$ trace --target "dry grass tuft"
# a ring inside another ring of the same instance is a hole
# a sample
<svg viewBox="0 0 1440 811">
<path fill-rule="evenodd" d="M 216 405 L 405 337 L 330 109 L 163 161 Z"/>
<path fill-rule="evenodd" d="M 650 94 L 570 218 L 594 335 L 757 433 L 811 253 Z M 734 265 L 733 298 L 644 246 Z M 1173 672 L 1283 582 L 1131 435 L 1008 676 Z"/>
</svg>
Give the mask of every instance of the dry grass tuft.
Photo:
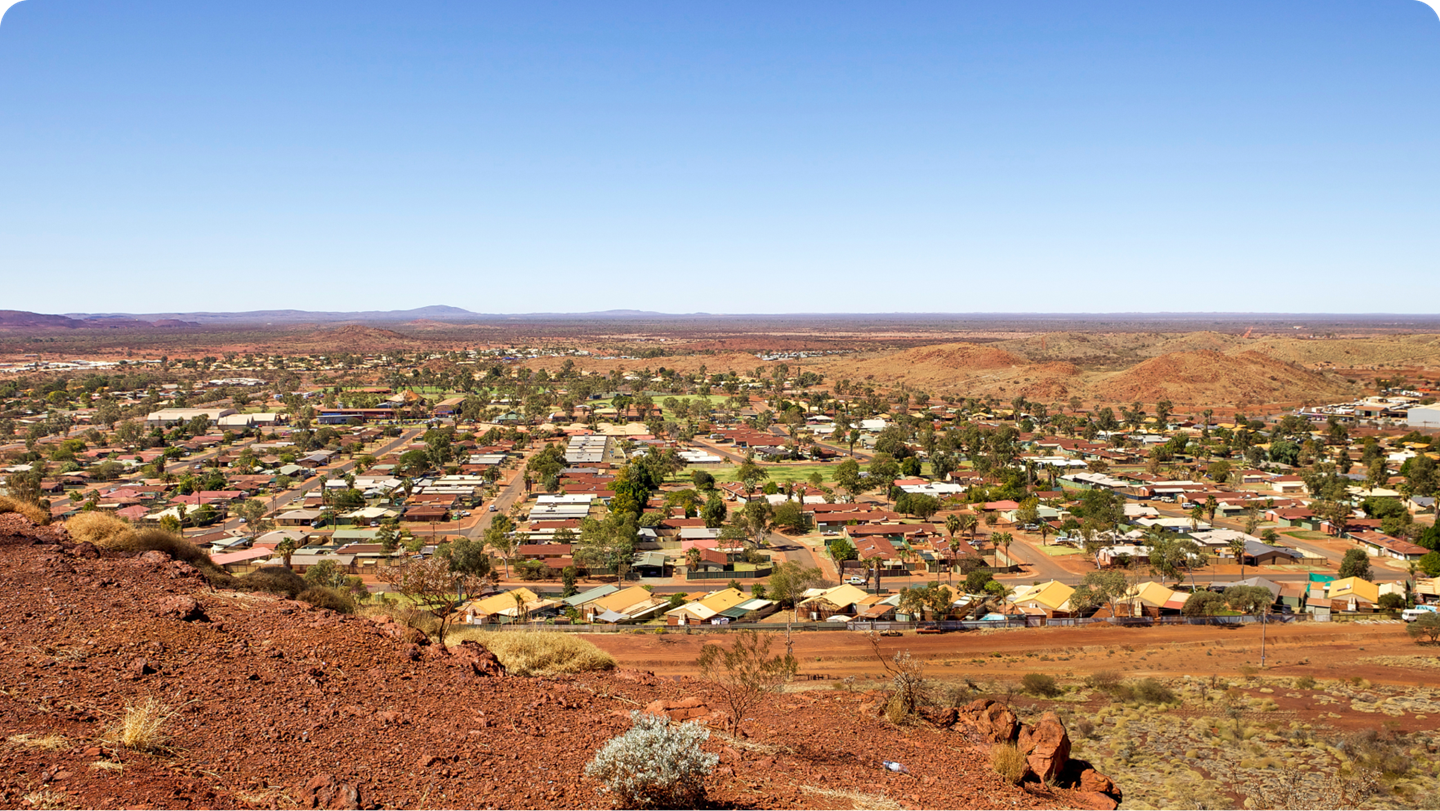
<svg viewBox="0 0 1440 811">
<path fill-rule="evenodd" d="M 130 524 L 110 514 L 96 511 L 82 512 L 67 520 L 64 525 L 71 538 L 78 542 L 88 542 L 100 548 L 122 548 L 134 542 L 135 530 Z"/>
<path fill-rule="evenodd" d="M 21 798 L 27 807 L 44 811 L 55 811 L 70 808 L 68 797 L 60 792 L 46 788 L 25 793 Z"/>
<path fill-rule="evenodd" d="M 69 748 L 71 744 L 68 738 L 57 734 L 52 734 L 41 736 L 36 736 L 29 733 L 23 733 L 10 736 L 6 739 L 7 743 L 26 749 L 49 751 L 57 751 Z"/>
<path fill-rule="evenodd" d="M 546 676 L 614 669 L 616 660 L 592 643 L 569 633 L 537 631 L 484 631 L 473 629 L 462 629 L 449 634 L 445 644 L 451 645 L 464 641 L 473 641 L 493 652 L 510 674 L 520 676 Z"/>
<path fill-rule="evenodd" d="M 169 737 L 162 731 L 164 726 L 175 713 L 155 698 L 147 698 L 142 703 L 127 705 L 124 715 L 108 732 L 106 741 L 133 751 L 142 752 L 155 752 L 165 749 Z"/>
<path fill-rule="evenodd" d="M 879 811 L 898 811 L 904 807 L 898 802 L 881 794 L 873 794 L 856 791 L 831 789 L 802 785 L 801 790 L 824 797 L 832 799 L 844 800 L 850 803 L 852 809 L 875 809 Z"/>
<path fill-rule="evenodd" d="M 122 763 L 104 760 L 92 762 L 91 768 L 106 771 L 118 772 L 123 771 L 124 767 Z"/>
<path fill-rule="evenodd" d="M 1028 770 L 1028 764 L 1024 756 L 1013 743 L 994 746 L 991 751 L 992 765 L 993 770 L 1004 779 L 1014 785 L 1019 785 Z"/>
<path fill-rule="evenodd" d="M 51 518 L 50 513 L 37 505 L 21 501 L 8 497 L 0 496 L 0 514 L 11 513 L 16 513 L 22 516 L 37 526 L 49 524 Z"/>
</svg>

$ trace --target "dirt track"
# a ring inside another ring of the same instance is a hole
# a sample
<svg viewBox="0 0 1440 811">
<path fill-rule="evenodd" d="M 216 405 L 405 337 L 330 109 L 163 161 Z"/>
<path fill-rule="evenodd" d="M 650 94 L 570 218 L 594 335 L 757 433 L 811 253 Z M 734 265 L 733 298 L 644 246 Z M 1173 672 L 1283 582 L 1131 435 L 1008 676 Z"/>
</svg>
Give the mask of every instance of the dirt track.
<svg viewBox="0 0 1440 811">
<path fill-rule="evenodd" d="M 1258 626 L 1130 628 L 1106 627 L 1014 629 L 881 638 L 881 650 L 886 657 L 905 649 L 926 662 L 928 674 L 941 678 L 967 677 L 983 681 L 1016 679 L 1029 672 L 1076 676 L 1109 669 L 1129 676 L 1234 675 L 1243 667 L 1260 665 L 1261 630 Z M 1415 681 L 1416 671 L 1358 663 L 1362 659 L 1379 656 L 1412 656 L 1420 652 L 1399 624 L 1308 623 L 1284 626 L 1272 624 L 1266 629 L 1268 674 L 1338 679 L 1359 676 L 1378 683 L 1407 683 Z M 669 675 L 691 674 L 701 646 L 708 641 L 724 642 L 725 636 L 671 633 L 666 635 L 600 634 L 587 636 L 622 665 Z M 865 634 L 846 631 L 816 632 L 796 632 L 795 650 L 802 672 L 830 677 L 882 678 L 882 669 Z"/>
</svg>

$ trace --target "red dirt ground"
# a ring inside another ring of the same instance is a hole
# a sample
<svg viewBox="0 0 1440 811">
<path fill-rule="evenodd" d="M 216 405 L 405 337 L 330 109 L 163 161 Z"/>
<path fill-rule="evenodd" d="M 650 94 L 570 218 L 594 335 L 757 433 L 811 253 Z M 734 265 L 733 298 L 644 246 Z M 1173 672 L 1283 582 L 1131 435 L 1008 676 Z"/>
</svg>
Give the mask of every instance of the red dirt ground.
<svg viewBox="0 0 1440 811">
<path fill-rule="evenodd" d="M 927 675 L 943 679 L 965 677 L 987 681 L 1015 679 L 1028 672 L 1078 676 L 1102 670 L 1115 670 L 1127 677 L 1236 675 L 1243 666 L 1259 666 L 1261 635 L 1259 626 L 1199 626 L 1127 627 L 1092 625 L 1076 628 L 1042 628 L 907 635 L 881 639 L 881 649 L 886 657 L 904 649 L 927 664 Z M 1266 629 L 1267 676 L 1362 677 L 1377 683 L 1411 683 L 1414 671 L 1358 662 L 1364 658 L 1389 655 L 1415 655 L 1418 650 L 1400 624 L 1366 625 L 1335 623 L 1270 624 Z M 864 633 L 848 631 L 795 632 L 795 651 L 803 673 L 829 678 L 879 678 L 882 670 Z M 588 635 L 592 641 L 612 655 L 622 665 L 669 675 L 691 674 L 701 645 L 717 637 L 674 633 L 663 636 L 621 633 Z"/>
</svg>

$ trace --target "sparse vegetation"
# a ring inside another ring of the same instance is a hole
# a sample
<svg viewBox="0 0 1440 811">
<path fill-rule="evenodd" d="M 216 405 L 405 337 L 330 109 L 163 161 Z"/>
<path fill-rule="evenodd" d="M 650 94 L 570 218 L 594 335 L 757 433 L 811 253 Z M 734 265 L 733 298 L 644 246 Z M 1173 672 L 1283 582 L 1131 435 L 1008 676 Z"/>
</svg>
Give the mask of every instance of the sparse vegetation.
<svg viewBox="0 0 1440 811">
<path fill-rule="evenodd" d="M 57 751 L 69 748 L 71 742 L 64 736 L 56 734 L 38 735 L 27 733 L 22 733 L 7 737 L 6 742 L 17 747 L 34 750 L 49 751 Z"/>
<path fill-rule="evenodd" d="M 151 753 L 161 751 L 167 747 L 169 739 L 163 728 L 173 715 L 173 711 L 157 699 L 150 697 L 138 703 L 128 705 L 119 720 L 108 730 L 106 737 L 107 742 L 135 752 Z"/>
<path fill-rule="evenodd" d="M 1021 677 L 1021 687 L 1026 692 L 1039 697 L 1050 698 L 1059 695 L 1062 691 L 1053 677 L 1045 674 L 1035 673 L 1028 673 Z"/>
<path fill-rule="evenodd" d="M 135 531 L 132 525 L 106 512 L 92 511 L 77 514 L 66 521 L 64 525 L 71 538 L 78 542 L 88 542 L 100 548 L 122 548 L 132 542 Z"/>
<path fill-rule="evenodd" d="M 49 523 L 50 519 L 49 513 L 38 505 L 4 496 L 0 496 L 0 514 L 17 513 L 36 525 L 44 525 Z"/>
<path fill-rule="evenodd" d="M 466 628 L 448 634 L 447 644 L 456 644 L 463 641 L 476 642 L 494 653 L 509 674 L 521 676 L 553 676 L 563 674 L 608 670 L 615 667 L 614 659 L 589 641 L 568 633 L 539 631 L 488 631 Z"/>
<path fill-rule="evenodd" d="M 1028 764 L 1025 757 L 1014 744 L 1006 743 L 993 746 L 991 750 L 991 764 L 994 771 L 1009 783 L 1017 785 L 1022 781 L 1028 769 Z"/>
<path fill-rule="evenodd" d="M 697 664 L 701 678 L 709 682 L 719 694 L 730 715 L 730 732 L 738 733 L 740 724 L 747 712 L 764 700 L 768 695 L 779 692 L 798 670 L 798 664 L 792 654 L 770 656 L 771 636 L 747 630 L 733 634 L 731 645 L 727 648 L 715 643 L 708 643 L 703 646 Z"/>
<path fill-rule="evenodd" d="M 345 593 L 333 587 L 318 586 L 309 588 L 299 594 L 298 599 L 319 608 L 323 608 L 345 614 L 355 613 L 356 607 L 354 601 Z"/>
<path fill-rule="evenodd" d="M 694 723 L 672 724 L 666 718 L 631 712 L 632 729 L 604 744 L 585 768 L 585 774 L 604 783 L 620 808 L 693 808 L 701 806 L 705 797 L 705 779 L 718 762 L 719 756 L 702 751 L 701 746 L 709 737 L 709 731 Z"/>
</svg>

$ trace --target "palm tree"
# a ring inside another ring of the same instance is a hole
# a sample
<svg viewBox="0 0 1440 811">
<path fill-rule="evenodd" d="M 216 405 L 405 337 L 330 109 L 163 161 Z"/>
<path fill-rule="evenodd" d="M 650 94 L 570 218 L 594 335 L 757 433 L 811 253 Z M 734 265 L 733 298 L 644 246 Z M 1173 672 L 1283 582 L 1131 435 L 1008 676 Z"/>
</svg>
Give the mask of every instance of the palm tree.
<svg viewBox="0 0 1440 811">
<path fill-rule="evenodd" d="M 291 568 L 291 563 L 293 555 L 299 548 L 297 542 L 291 538 L 286 538 L 275 547 L 275 551 L 281 555 L 283 559 L 284 565 L 287 569 Z"/>
<path fill-rule="evenodd" d="M 698 570 L 701 560 L 701 552 L 699 547 L 692 547 L 687 550 L 685 554 L 688 570 L 693 571 Z"/>
<path fill-rule="evenodd" d="M 1009 548 L 1013 542 L 1013 535 L 1008 532 L 998 532 L 992 534 L 991 539 L 992 543 L 992 547 L 1004 547 L 1005 553 L 1007 567 L 1013 562 L 1008 553 Z"/>
<path fill-rule="evenodd" d="M 1246 547 L 1246 540 L 1242 538 L 1233 538 L 1228 543 L 1229 548 L 1240 567 L 1240 574 L 1242 581 L 1244 578 L 1244 558 Z"/>
</svg>

